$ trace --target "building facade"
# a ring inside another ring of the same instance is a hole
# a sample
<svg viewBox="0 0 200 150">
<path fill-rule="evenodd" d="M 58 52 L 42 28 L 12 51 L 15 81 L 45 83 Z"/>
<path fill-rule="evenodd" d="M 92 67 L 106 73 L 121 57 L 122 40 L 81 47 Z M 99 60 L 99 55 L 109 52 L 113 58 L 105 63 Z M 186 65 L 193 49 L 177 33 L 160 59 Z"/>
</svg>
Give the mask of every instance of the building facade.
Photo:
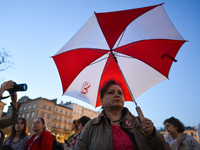
<svg viewBox="0 0 200 150">
<path fill-rule="evenodd" d="M 26 119 L 28 123 L 28 135 L 32 136 L 34 133 L 32 130 L 32 126 L 34 119 L 38 117 L 42 117 L 45 119 L 46 125 L 47 130 L 51 131 L 60 138 L 62 143 L 65 138 L 63 134 L 64 133 L 71 130 L 71 125 L 74 119 L 78 119 L 82 116 L 87 116 L 91 118 L 92 119 L 98 116 L 99 114 L 100 113 L 86 108 L 82 106 L 69 102 L 65 103 L 61 102 L 60 104 L 57 104 L 57 99 L 50 100 L 43 98 L 40 97 L 35 99 L 29 99 L 29 98 L 25 96 L 21 98 L 17 101 L 20 103 L 19 115 L 19 119 L 21 117 Z M 7 118 L 11 117 L 12 111 L 12 110 L 11 106 L 10 106 L 6 115 L 6 119 Z"/>
<path fill-rule="evenodd" d="M 2 119 L 2 116 L 4 107 L 6 104 L 0 101 L 0 119 Z"/>
</svg>

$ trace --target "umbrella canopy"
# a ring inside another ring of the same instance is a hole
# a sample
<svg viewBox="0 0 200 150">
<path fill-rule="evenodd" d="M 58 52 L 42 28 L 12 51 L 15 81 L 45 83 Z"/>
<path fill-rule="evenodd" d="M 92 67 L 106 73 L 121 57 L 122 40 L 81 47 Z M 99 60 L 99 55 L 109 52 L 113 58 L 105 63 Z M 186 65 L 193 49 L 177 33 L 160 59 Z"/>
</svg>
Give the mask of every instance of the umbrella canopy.
<svg viewBox="0 0 200 150">
<path fill-rule="evenodd" d="M 180 48 L 185 42 L 185 41 L 175 28 L 164 11 L 162 4 L 152 6 L 134 9 L 120 11 L 101 13 L 94 13 L 91 17 L 75 35 L 53 56 L 53 59 L 59 72 L 63 88 L 63 94 L 77 98 L 90 104 L 96 107 L 101 105 L 100 101 L 99 90 L 107 81 L 113 79 L 121 86 L 125 96 L 125 101 L 133 101 L 144 92 L 156 84 L 168 78 L 169 72 L 172 64 L 175 60 L 175 57 Z"/>
</svg>

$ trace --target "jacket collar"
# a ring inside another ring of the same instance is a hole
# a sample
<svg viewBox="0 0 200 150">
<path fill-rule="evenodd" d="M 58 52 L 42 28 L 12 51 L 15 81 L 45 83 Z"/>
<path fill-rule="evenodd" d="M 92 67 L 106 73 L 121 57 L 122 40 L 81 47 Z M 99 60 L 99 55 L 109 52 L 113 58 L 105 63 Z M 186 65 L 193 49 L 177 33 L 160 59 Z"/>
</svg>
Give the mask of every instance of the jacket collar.
<svg viewBox="0 0 200 150">
<path fill-rule="evenodd" d="M 131 114 L 129 110 L 125 107 L 122 109 L 122 118 L 121 127 L 129 129 L 133 129 L 132 128 L 139 125 L 139 122 L 138 118 L 137 118 Z M 95 118 L 92 124 L 98 124 L 102 121 L 107 119 L 109 123 L 109 120 L 106 116 L 104 112 L 104 109 L 97 118 Z"/>
</svg>

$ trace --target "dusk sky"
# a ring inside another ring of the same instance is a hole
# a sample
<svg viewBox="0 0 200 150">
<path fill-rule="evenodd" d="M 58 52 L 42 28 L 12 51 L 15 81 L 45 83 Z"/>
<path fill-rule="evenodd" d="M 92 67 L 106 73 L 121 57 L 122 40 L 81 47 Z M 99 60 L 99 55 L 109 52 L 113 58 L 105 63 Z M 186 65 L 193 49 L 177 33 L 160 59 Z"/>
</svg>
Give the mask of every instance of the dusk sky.
<svg viewBox="0 0 200 150">
<path fill-rule="evenodd" d="M 172 65 L 169 75 L 169 79 L 161 82 L 148 90 L 136 99 L 137 102 L 143 111 L 145 117 L 151 119 L 156 127 L 162 127 L 165 119 L 173 116 L 179 119 L 183 122 L 185 126 L 196 126 L 200 121 L 200 99 L 198 95 L 200 92 L 199 68 L 200 64 L 199 58 L 200 54 L 199 46 L 200 24 L 200 0 L 168 0 L 164 1 L 158 0 L 82 0 L 60 0 L 56 1 L 52 0 L 40 0 L 29 1 L 21 0 L 15 1 L 8 0 L 4 1 L 0 1 L 0 16 L 1 20 L 0 29 L 0 48 L 5 50 L 11 55 L 10 59 L 13 63 L 13 67 L 1 72 L 0 73 L 0 84 L 8 80 L 12 80 L 18 83 L 26 83 L 28 86 L 28 90 L 24 92 L 18 92 L 18 97 L 27 96 L 32 99 L 40 97 L 51 99 L 58 98 L 58 103 L 70 101 L 94 110 L 99 110 L 99 108 L 95 108 L 79 100 L 62 95 L 62 86 L 58 72 L 54 62 L 51 56 L 55 55 L 64 45 L 84 24 L 95 12 L 106 12 L 123 10 L 149 6 L 164 3 L 163 6 L 168 16 L 175 27 L 185 40 L 189 40 L 180 49 L 176 57 L 178 61 Z M 126 102 L 125 106 L 135 115 L 137 115 L 134 102 Z M 8 104 L 4 108 L 5 113 L 11 100 L 9 98 L 2 101 Z M 5 92 L 4 97 L 9 93 Z"/>
</svg>

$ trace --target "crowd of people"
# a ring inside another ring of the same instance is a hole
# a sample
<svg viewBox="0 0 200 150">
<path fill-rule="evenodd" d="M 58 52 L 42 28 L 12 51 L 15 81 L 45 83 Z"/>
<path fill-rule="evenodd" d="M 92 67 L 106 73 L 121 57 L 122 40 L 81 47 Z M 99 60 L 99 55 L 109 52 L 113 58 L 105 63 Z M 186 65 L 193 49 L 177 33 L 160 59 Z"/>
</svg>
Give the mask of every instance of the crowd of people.
<svg viewBox="0 0 200 150">
<path fill-rule="evenodd" d="M 200 143 L 191 136 L 184 133 L 185 129 L 183 123 L 176 118 L 172 117 L 165 120 L 163 124 L 169 135 L 164 135 L 157 131 L 152 121 L 147 118 L 140 120 L 139 117 L 133 115 L 124 105 L 124 94 L 120 86 L 114 81 L 110 79 L 100 90 L 100 97 L 102 106 L 102 110 L 98 117 L 92 119 L 88 116 L 84 116 L 72 122 L 71 129 L 74 133 L 63 143 L 62 148 L 65 150 L 132 150 L 200 150 Z M 20 106 L 17 102 L 17 93 L 15 92 L 10 93 L 11 100 L 12 114 L 11 118 L 0 120 L 0 150 L 49 150 L 53 149 L 54 137 L 51 132 L 46 130 L 46 125 L 43 117 L 36 117 L 32 125 L 32 129 L 35 134 L 30 137 L 26 134 L 28 133 L 27 122 L 25 118 L 18 118 L 18 113 Z M 7 90 L 13 88 L 13 81 L 6 81 L 0 88 L 0 97 Z M 6 139 L 1 129 L 9 126 L 13 125 L 10 135 Z"/>
</svg>

